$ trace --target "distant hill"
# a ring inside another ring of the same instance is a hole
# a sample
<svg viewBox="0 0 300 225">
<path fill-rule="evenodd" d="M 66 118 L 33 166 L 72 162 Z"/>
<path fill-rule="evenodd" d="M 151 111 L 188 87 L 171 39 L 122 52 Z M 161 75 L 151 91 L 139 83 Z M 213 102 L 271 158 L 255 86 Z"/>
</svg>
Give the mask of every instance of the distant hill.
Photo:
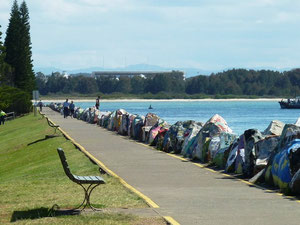
<svg viewBox="0 0 300 225">
<path fill-rule="evenodd" d="M 63 72 L 64 70 L 58 68 L 52 67 L 34 67 L 34 70 L 37 74 L 37 72 L 41 72 L 45 74 L 45 75 L 49 75 L 53 72 Z"/>
<path fill-rule="evenodd" d="M 125 67 L 108 68 L 98 67 L 92 67 L 73 70 L 69 70 L 61 69 L 54 67 L 38 67 L 34 68 L 35 72 L 41 72 L 45 74 L 45 75 L 49 75 L 53 72 L 61 72 L 65 71 L 69 74 L 89 74 L 93 72 L 94 71 L 115 71 L 113 70 L 122 71 L 151 71 L 155 70 L 160 71 L 164 71 L 179 70 L 184 72 L 186 77 L 189 77 L 199 75 L 210 75 L 210 74 L 215 71 L 202 70 L 197 68 L 177 68 L 173 67 L 171 68 L 163 67 L 155 65 L 143 64 L 137 64 L 133 65 L 129 65 Z"/>
<path fill-rule="evenodd" d="M 54 67 L 37 67 L 35 68 L 35 72 L 41 72 L 45 74 L 45 75 L 49 75 L 53 72 L 58 72 L 62 73 L 64 71 L 68 73 L 69 74 L 74 74 L 89 75 L 94 71 L 116 71 L 114 70 L 121 71 L 164 71 L 179 70 L 184 72 L 186 77 L 190 77 L 200 75 L 210 75 L 211 73 L 215 73 L 224 71 L 232 69 L 233 68 L 228 68 L 221 70 L 205 70 L 197 68 L 174 67 L 163 67 L 155 65 L 143 64 L 136 64 L 134 65 L 129 65 L 125 67 L 108 68 L 98 67 L 92 67 L 80 69 L 72 70 L 61 69 Z M 255 68 L 244 68 L 246 69 L 263 70 L 261 69 L 278 71 L 280 72 L 290 70 L 290 68 L 281 69 L 271 68 L 264 68 L 259 67 Z"/>
</svg>

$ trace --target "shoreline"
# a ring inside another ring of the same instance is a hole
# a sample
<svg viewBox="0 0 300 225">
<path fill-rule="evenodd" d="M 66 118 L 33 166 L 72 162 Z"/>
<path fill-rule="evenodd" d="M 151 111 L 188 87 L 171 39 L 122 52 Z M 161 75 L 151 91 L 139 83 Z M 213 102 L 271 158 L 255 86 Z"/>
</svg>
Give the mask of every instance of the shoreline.
<svg viewBox="0 0 300 225">
<path fill-rule="evenodd" d="M 283 99 L 281 98 L 273 98 L 271 99 L 267 98 L 249 99 L 245 99 L 239 98 L 241 99 L 103 99 L 99 101 L 102 102 L 209 102 L 240 102 L 261 102 L 272 101 L 270 102 L 279 101 Z M 69 101 L 80 102 L 95 102 L 95 99 L 89 99 L 91 98 L 83 99 L 69 98 Z M 66 100 L 64 99 L 46 99 L 41 101 L 49 103 L 54 102 L 58 103 L 63 102 Z"/>
</svg>

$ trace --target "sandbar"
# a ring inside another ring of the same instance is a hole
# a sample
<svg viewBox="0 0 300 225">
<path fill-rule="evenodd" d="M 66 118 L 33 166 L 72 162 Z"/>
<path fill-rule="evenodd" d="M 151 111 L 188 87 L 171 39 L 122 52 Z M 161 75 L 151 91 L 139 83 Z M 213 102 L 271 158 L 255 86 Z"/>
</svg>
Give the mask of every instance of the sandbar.
<svg viewBox="0 0 300 225">
<path fill-rule="evenodd" d="M 205 101 L 214 102 L 240 102 L 238 101 L 245 102 L 256 102 L 271 101 L 273 102 L 282 100 L 282 98 L 268 98 L 248 99 L 241 99 L 243 98 L 235 99 L 212 99 L 206 98 L 208 99 L 101 99 L 101 102 L 207 102 Z M 70 97 L 68 101 L 81 102 L 95 102 L 95 99 L 88 98 L 86 99 L 78 99 L 74 98 L 74 99 Z M 66 101 L 63 99 L 46 99 L 41 101 L 46 102 L 53 102 L 57 103 Z"/>
</svg>

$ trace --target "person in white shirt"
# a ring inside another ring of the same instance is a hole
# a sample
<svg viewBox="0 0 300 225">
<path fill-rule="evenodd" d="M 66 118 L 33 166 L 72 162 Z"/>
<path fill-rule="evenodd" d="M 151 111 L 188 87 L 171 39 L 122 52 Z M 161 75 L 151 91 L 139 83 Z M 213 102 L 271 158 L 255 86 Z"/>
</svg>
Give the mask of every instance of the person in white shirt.
<svg viewBox="0 0 300 225">
<path fill-rule="evenodd" d="M 69 114 L 69 103 L 67 98 L 66 100 L 63 104 L 63 105 L 64 119 L 65 117 L 66 119 Z"/>
</svg>

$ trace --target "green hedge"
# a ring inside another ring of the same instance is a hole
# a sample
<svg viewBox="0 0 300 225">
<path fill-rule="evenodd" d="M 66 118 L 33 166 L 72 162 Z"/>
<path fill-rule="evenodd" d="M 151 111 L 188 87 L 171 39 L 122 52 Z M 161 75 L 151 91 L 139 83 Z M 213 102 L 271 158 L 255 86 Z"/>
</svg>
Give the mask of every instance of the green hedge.
<svg viewBox="0 0 300 225">
<path fill-rule="evenodd" d="M 28 113 L 30 112 L 32 108 L 31 95 L 17 88 L 12 87 L 8 86 L 0 86 L 0 109 L 6 112 L 14 112 L 17 114 L 21 114 Z"/>
</svg>

